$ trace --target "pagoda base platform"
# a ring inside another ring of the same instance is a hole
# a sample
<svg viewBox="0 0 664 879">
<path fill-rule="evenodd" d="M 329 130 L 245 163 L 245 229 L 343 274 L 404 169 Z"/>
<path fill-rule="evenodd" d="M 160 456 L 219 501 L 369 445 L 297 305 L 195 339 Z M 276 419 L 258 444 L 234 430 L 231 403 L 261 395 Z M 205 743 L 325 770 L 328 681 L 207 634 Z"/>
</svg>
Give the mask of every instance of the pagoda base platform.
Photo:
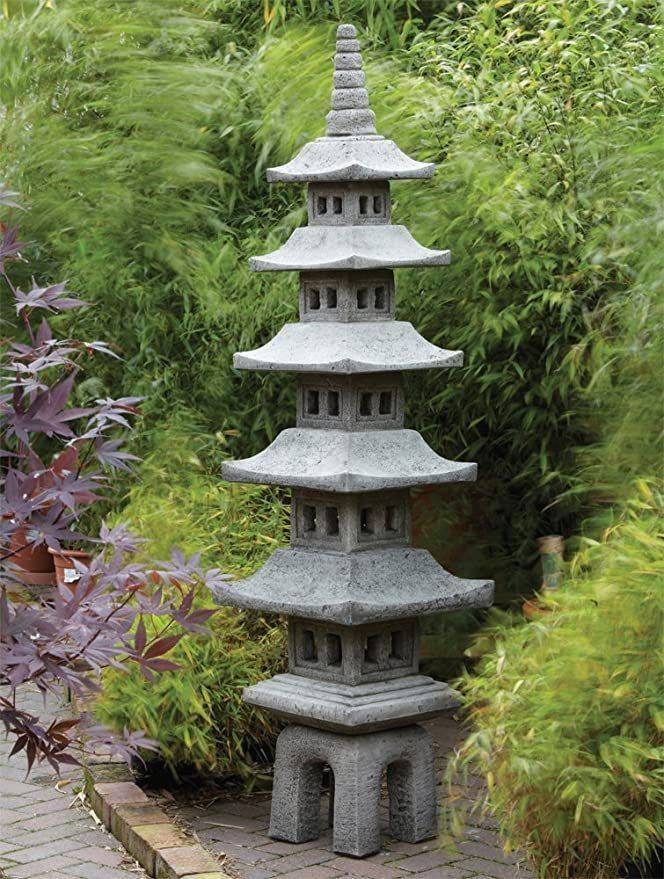
<svg viewBox="0 0 664 879">
<path fill-rule="evenodd" d="M 390 730 L 350 736 L 294 725 L 286 728 L 278 737 L 269 836 L 294 843 L 303 843 L 320 837 L 319 808 L 323 768 L 329 765 L 333 776 L 333 805 L 331 811 L 333 830 L 333 849 L 340 854 L 362 857 L 380 850 L 380 807 L 382 774 L 386 770 L 389 799 L 389 819 L 391 836 L 412 843 L 436 836 L 437 830 L 433 742 L 428 732 L 418 725 L 412 725 Z"/>
<path fill-rule="evenodd" d="M 458 694 L 446 684 L 423 675 L 411 675 L 391 680 L 355 685 L 341 684 L 336 682 L 316 680 L 293 674 L 281 674 L 245 689 L 243 697 L 246 702 L 271 712 L 291 722 L 346 734 L 364 733 L 398 727 L 429 719 L 458 704 Z"/>
</svg>

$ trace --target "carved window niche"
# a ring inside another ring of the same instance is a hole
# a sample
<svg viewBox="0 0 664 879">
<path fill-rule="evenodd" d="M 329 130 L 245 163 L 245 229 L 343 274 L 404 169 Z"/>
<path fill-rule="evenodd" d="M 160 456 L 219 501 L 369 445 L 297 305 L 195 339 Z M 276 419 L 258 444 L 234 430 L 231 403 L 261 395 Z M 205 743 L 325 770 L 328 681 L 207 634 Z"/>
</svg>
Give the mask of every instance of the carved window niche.
<svg viewBox="0 0 664 879">
<path fill-rule="evenodd" d="M 312 282 L 305 282 L 303 285 L 302 296 L 302 312 L 314 319 L 320 319 L 324 317 L 328 319 L 336 319 L 338 308 L 338 289 L 336 285 L 332 284 L 323 284 Z"/>
<path fill-rule="evenodd" d="M 391 495 L 386 498 L 381 494 L 362 496 L 358 496 L 354 514 L 352 518 L 355 524 L 355 536 L 358 547 L 371 548 L 376 545 L 387 545 L 395 543 L 403 543 L 407 538 L 410 525 L 409 516 L 409 501 L 408 492 L 402 492 Z"/>
<path fill-rule="evenodd" d="M 403 422 L 403 408 L 401 404 L 401 389 L 396 387 L 381 389 L 371 389 L 357 388 L 357 419 L 358 423 L 373 422 L 390 422 L 390 427 L 400 426 Z"/>
<path fill-rule="evenodd" d="M 302 272 L 300 278 L 300 320 L 305 321 L 326 321 L 345 322 L 389 320 L 394 319 L 394 286 L 393 273 L 388 270 L 369 270 L 357 272 L 336 272 L 331 270 L 327 272 Z"/>
<path fill-rule="evenodd" d="M 385 181 L 361 182 L 348 182 L 310 183 L 308 198 L 308 220 L 310 225 L 360 225 L 389 224 L 391 213 L 390 183 Z"/>
<path fill-rule="evenodd" d="M 361 683 L 400 677 L 405 674 L 416 674 L 418 670 L 418 635 L 417 622 L 413 620 L 402 620 L 351 627 L 341 625 L 337 623 L 291 618 L 289 622 L 289 672 L 296 674 L 353 685 Z"/>
<path fill-rule="evenodd" d="M 353 314 L 352 320 L 370 319 L 371 320 L 392 318 L 394 313 L 394 286 L 392 272 L 381 274 L 367 272 L 366 277 L 356 276 L 352 283 L 353 289 L 350 299 L 350 303 Z"/>
<path fill-rule="evenodd" d="M 291 512 L 292 524 L 292 544 L 304 546 L 310 545 L 314 548 L 341 548 L 342 542 L 342 530 L 344 511 L 343 506 L 332 500 L 330 496 L 311 496 L 297 493 L 293 495 Z"/>
<path fill-rule="evenodd" d="M 313 378 L 301 383 L 298 391 L 297 416 L 297 426 L 342 428 L 343 388 L 338 385 L 333 387 L 325 383 L 325 379 L 318 377 L 319 384 L 313 385 L 309 383 L 317 379 Z"/>
<path fill-rule="evenodd" d="M 361 493 L 342 496 L 325 492 L 315 492 L 308 490 L 294 490 L 291 507 L 291 542 L 293 546 L 318 550 L 350 552 L 369 550 L 386 546 L 402 546 L 407 542 L 410 529 L 409 494 L 407 490 L 392 492 Z"/>
</svg>

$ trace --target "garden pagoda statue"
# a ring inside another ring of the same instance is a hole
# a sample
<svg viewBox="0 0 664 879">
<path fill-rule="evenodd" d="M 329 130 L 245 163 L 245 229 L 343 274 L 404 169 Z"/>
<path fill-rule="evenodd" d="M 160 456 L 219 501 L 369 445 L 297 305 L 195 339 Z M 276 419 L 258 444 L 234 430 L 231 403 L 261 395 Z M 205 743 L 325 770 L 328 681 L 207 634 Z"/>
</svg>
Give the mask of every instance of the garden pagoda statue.
<svg viewBox="0 0 664 879">
<path fill-rule="evenodd" d="M 244 700 L 288 721 L 277 742 L 270 837 L 298 843 L 318 837 L 323 768 L 328 765 L 334 778 L 333 847 L 339 853 L 361 857 L 379 850 L 381 777 L 386 769 L 391 835 L 413 843 L 437 833 L 433 748 L 429 732 L 417 724 L 454 705 L 454 691 L 418 671 L 418 619 L 422 614 L 490 605 L 493 593 L 492 581 L 459 579 L 442 569 L 427 551 L 410 546 L 409 487 L 475 479 L 476 464 L 452 462 L 437 455 L 415 430 L 404 429 L 403 371 L 461 366 L 462 352 L 441 349 L 425 341 L 408 322 L 395 321 L 394 267 L 448 265 L 450 253 L 421 247 L 404 226 L 391 224 L 390 180 L 431 177 L 435 166 L 413 160 L 376 132 L 354 26 L 338 26 L 332 97 L 326 135 L 306 145 L 291 162 L 267 171 L 270 182 L 308 183 L 308 225 L 297 229 L 279 250 L 249 260 L 254 271 L 298 271 L 300 279 L 300 322 L 288 324 L 262 348 L 234 355 L 237 369 L 290 371 L 297 375 L 297 421 L 260 454 L 224 465 L 223 476 L 231 481 L 289 486 L 292 490 L 291 548 L 277 550 L 259 572 L 246 580 L 224 585 L 216 597 L 221 603 L 288 615 L 289 671 L 245 689 Z"/>
</svg>

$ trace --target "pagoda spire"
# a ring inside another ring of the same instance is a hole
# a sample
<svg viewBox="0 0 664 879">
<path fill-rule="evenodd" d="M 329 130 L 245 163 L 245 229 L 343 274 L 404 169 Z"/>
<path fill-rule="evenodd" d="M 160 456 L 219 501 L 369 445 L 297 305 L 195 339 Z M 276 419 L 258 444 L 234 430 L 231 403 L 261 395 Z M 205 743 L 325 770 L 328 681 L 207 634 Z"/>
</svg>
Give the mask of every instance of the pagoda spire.
<svg viewBox="0 0 664 879">
<path fill-rule="evenodd" d="M 326 119 L 328 136 L 376 135 L 375 116 L 369 105 L 369 98 L 365 83 L 365 75 L 362 69 L 363 62 L 356 30 L 354 26 L 349 24 L 340 24 L 337 29 L 336 53 L 334 59 L 333 89 L 331 98 L 332 108 Z"/>
</svg>

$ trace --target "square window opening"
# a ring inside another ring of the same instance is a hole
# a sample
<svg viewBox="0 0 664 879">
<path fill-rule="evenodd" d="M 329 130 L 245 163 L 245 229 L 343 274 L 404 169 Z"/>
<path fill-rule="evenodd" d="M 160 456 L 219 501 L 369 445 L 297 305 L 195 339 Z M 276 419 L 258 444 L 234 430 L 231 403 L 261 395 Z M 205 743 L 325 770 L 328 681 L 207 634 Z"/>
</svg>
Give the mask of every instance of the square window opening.
<svg viewBox="0 0 664 879">
<path fill-rule="evenodd" d="M 379 413 L 382 415 L 388 415 L 392 414 L 392 407 L 393 395 L 391 391 L 381 391 L 379 397 Z"/>
<path fill-rule="evenodd" d="M 339 391 L 330 390 L 327 394 L 327 407 L 328 415 L 332 417 L 338 417 L 340 413 Z"/>
<path fill-rule="evenodd" d="M 362 215 L 366 215 L 368 212 L 368 196 L 364 195 L 359 195 L 359 213 Z"/>
<path fill-rule="evenodd" d="M 391 631 L 390 642 L 390 659 L 403 661 L 406 660 L 405 635 L 404 630 Z"/>
<path fill-rule="evenodd" d="M 368 288 L 361 288 L 357 290 L 357 308 L 360 310 L 366 310 L 369 306 L 369 292 Z"/>
<path fill-rule="evenodd" d="M 302 659 L 309 662 L 317 662 L 318 658 L 316 641 L 314 633 L 312 630 L 303 630 L 302 633 L 301 645 L 302 653 Z"/>
<path fill-rule="evenodd" d="M 327 213 L 327 198 L 324 196 L 318 196 L 316 202 L 316 206 L 318 215 L 323 215 Z"/>
<path fill-rule="evenodd" d="M 334 633 L 328 633 L 326 636 L 327 665 L 338 667 L 342 665 L 342 644 L 340 636 Z"/>
<path fill-rule="evenodd" d="M 325 507 L 325 514 L 326 534 L 329 536 L 337 536 L 339 533 L 339 516 L 337 507 Z"/>
<path fill-rule="evenodd" d="M 362 508 L 360 512 L 360 530 L 361 534 L 374 534 L 373 519 L 373 508 Z"/>
<path fill-rule="evenodd" d="M 333 196 L 333 213 L 337 215 L 342 214 L 343 206 L 343 202 L 342 197 L 338 196 Z"/>
<path fill-rule="evenodd" d="M 316 530 L 316 506 L 305 504 L 302 511 L 303 527 L 305 533 L 314 533 Z"/>
<path fill-rule="evenodd" d="M 376 287 L 374 291 L 374 303 L 376 311 L 382 311 L 386 310 L 387 306 L 387 301 L 385 287 L 381 285 Z"/>
<path fill-rule="evenodd" d="M 373 196 L 373 210 L 374 214 L 382 214 L 383 210 L 383 201 L 382 196 Z"/>
<path fill-rule="evenodd" d="M 377 665 L 379 660 L 380 644 L 381 636 L 377 634 L 367 636 L 364 652 L 364 660 L 366 664 L 370 664 Z"/>
<path fill-rule="evenodd" d="M 328 309 L 337 309 L 337 288 L 327 287 L 326 290 L 326 305 Z"/>
<path fill-rule="evenodd" d="M 360 395 L 360 405 L 359 409 L 360 415 L 365 417 L 373 415 L 373 394 L 370 392 L 362 392 Z"/>
<path fill-rule="evenodd" d="M 308 389 L 306 392 L 306 413 L 310 415 L 318 415 L 320 411 L 320 394 L 318 390 Z"/>
<path fill-rule="evenodd" d="M 320 292 L 317 288 L 313 288 L 309 290 L 309 310 L 320 310 Z"/>
</svg>

